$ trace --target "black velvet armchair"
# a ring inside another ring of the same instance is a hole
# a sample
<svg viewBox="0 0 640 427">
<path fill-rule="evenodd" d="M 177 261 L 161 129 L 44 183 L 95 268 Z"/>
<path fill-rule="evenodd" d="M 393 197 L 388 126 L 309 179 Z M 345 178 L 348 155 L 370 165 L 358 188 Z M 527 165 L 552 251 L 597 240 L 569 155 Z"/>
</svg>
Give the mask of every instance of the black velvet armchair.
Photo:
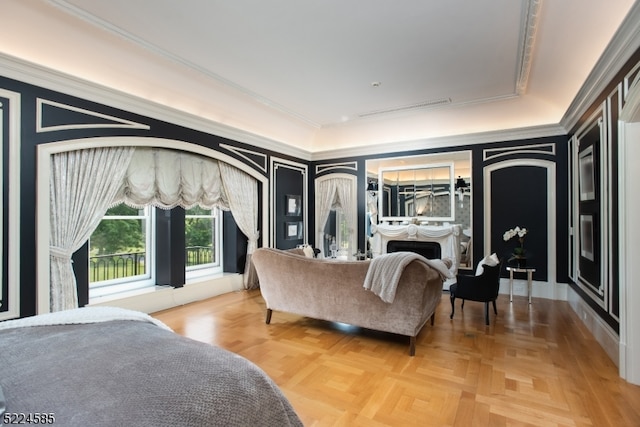
<svg viewBox="0 0 640 427">
<path fill-rule="evenodd" d="M 489 325 L 489 303 L 492 303 L 495 315 L 497 314 L 496 301 L 499 291 L 500 274 L 502 266 L 502 262 L 495 266 L 483 265 L 484 272 L 479 276 L 463 275 L 457 275 L 457 283 L 450 286 L 450 297 L 452 309 L 450 317 L 452 320 L 454 316 L 456 298 L 462 299 L 462 304 L 461 308 L 464 309 L 464 304 L 465 300 L 477 301 L 485 303 L 485 317 L 486 325 Z"/>
</svg>

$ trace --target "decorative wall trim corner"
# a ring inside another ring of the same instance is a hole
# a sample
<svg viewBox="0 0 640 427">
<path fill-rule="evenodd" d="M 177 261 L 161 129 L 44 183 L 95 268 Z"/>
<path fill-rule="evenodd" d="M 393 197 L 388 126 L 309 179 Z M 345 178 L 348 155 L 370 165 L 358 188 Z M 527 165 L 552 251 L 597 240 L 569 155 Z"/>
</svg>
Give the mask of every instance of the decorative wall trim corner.
<svg viewBox="0 0 640 427">
<path fill-rule="evenodd" d="M 352 161 L 353 162 L 334 163 L 320 164 L 316 165 L 316 174 L 318 174 L 333 170 L 340 169 L 346 169 L 356 171 L 358 170 L 357 163 L 358 162 Z"/>
<path fill-rule="evenodd" d="M 262 153 L 225 144 L 219 144 L 219 147 L 227 150 L 234 153 L 242 158 L 246 160 L 251 164 L 255 165 L 259 170 L 266 174 L 267 170 L 267 155 Z M 261 160 L 261 163 L 248 156 L 248 155 Z"/>
<path fill-rule="evenodd" d="M 52 101 L 40 98 L 36 98 L 36 131 L 37 133 L 67 130 L 97 128 L 95 129 L 117 128 L 138 129 L 149 130 L 151 126 L 105 114 Z M 90 118 L 96 119 L 95 123 L 71 123 L 48 126 L 43 124 L 45 117 L 45 106 L 64 110 Z"/>
<path fill-rule="evenodd" d="M 521 157 L 532 154 L 540 155 L 539 154 L 555 157 L 556 155 L 556 144 L 552 143 L 548 143 L 546 144 L 536 144 L 512 147 L 485 149 L 483 151 L 483 161 L 487 161 L 510 155 L 517 155 Z"/>
</svg>

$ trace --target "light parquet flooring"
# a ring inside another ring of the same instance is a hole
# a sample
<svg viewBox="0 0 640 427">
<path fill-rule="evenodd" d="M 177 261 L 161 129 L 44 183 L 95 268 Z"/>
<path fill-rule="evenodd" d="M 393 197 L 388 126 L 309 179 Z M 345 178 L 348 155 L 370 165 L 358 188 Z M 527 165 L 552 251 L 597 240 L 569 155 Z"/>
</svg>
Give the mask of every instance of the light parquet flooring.
<svg viewBox="0 0 640 427">
<path fill-rule="evenodd" d="M 498 315 L 491 314 L 491 326 L 484 325 L 483 303 L 467 302 L 463 312 L 457 300 L 455 318 L 451 320 L 448 294 L 444 293 L 432 328 L 428 322 L 417 338 L 415 358 L 408 355 L 408 338 L 274 311 L 270 326 L 265 324 L 265 303 L 258 291 L 241 291 L 152 314 L 180 334 L 225 348 L 254 362 L 276 382 L 290 401 L 306 426 L 640 426 L 640 388 L 620 379 L 616 367 L 566 302 L 535 299 L 530 307 L 525 297 L 515 297 L 512 304 L 504 294 L 498 298 Z"/>
</svg>

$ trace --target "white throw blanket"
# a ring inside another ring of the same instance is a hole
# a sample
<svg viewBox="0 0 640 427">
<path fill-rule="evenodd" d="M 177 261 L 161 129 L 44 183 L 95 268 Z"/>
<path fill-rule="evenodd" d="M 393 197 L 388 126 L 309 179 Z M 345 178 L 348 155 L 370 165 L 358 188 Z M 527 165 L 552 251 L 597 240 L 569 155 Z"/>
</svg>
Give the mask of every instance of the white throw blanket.
<svg viewBox="0 0 640 427">
<path fill-rule="evenodd" d="M 171 331 L 171 329 L 162 322 L 144 313 L 136 311 L 115 307 L 83 307 L 81 308 L 66 310 L 2 322 L 0 322 L 0 330 L 22 327 L 53 325 L 94 323 L 103 322 L 114 320 L 127 320 L 142 321 L 152 323 L 158 326 Z"/>
<path fill-rule="evenodd" d="M 394 300 L 398 283 L 404 269 L 410 262 L 417 260 L 438 271 L 443 279 L 452 277 L 451 273 L 446 265 L 442 260 L 436 259 L 428 259 L 414 252 L 393 252 L 378 256 L 372 259 L 367 272 L 364 283 L 364 288 L 373 292 L 377 295 L 385 302 L 390 303 Z"/>
</svg>

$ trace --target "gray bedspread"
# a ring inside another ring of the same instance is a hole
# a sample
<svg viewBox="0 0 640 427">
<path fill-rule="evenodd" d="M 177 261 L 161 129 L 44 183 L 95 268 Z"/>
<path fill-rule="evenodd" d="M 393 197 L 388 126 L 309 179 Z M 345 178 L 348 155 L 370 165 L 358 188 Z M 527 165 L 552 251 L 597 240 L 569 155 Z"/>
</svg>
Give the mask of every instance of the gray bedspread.
<svg viewBox="0 0 640 427">
<path fill-rule="evenodd" d="M 55 413 L 55 425 L 69 426 L 301 426 L 301 422 L 277 385 L 258 367 L 246 359 L 222 349 L 186 338 L 150 323 L 127 320 L 115 320 L 102 323 L 35 326 L 0 330 L 0 386 L 4 393 L 7 413 Z"/>
</svg>

